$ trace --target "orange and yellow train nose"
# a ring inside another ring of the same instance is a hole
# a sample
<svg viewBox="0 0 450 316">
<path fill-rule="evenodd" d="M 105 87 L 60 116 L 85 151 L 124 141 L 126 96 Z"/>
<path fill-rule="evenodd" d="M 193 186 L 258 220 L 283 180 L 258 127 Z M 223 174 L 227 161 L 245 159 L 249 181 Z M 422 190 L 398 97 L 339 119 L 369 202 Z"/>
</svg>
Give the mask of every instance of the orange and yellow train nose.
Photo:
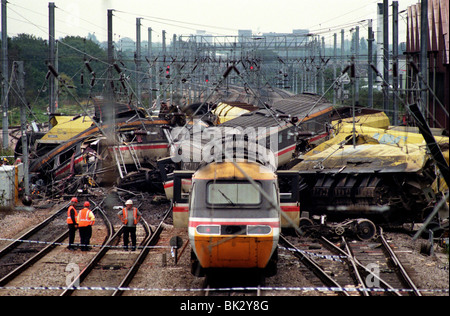
<svg viewBox="0 0 450 316">
<path fill-rule="evenodd" d="M 278 243 L 279 229 L 279 223 L 253 223 L 250 225 L 208 224 L 190 225 L 191 246 L 192 245 L 200 263 L 203 268 L 265 268 L 271 257 Z"/>
</svg>

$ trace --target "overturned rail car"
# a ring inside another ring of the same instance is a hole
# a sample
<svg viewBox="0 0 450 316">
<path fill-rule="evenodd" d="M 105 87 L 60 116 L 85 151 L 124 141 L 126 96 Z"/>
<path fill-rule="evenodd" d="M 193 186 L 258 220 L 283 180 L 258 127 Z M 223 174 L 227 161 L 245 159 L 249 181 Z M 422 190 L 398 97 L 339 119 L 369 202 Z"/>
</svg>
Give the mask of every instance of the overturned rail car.
<svg viewBox="0 0 450 316">
<path fill-rule="evenodd" d="M 110 128 L 105 123 L 101 126 L 93 124 L 82 132 L 59 144 L 45 152 L 41 149 L 40 155 L 31 161 L 29 168 L 33 185 L 40 191 L 44 190 L 50 191 L 54 194 L 63 193 L 73 193 L 84 184 L 109 184 L 118 182 L 123 185 L 154 185 L 158 190 L 162 190 L 161 181 L 151 181 L 159 177 L 159 172 L 155 171 L 156 160 L 168 155 L 169 145 L 162 127 L 168 125 L 169 121 L 155 117 L 146 117 L 145 112 L 132 110 L 128 113 L 123 112 L 116 118 L 115 131 L 115 139 L 106 139 L 101 130 Z"/>
<path fill-rule="evenodd" d="M 338 220 L 345 219 L 353 216 L 369 218 L 381 223 L 398 224 L 409 222 L 422 222 L 433 208 L 436 201 L 436 183 L 438 179 L 435 163 L 427 152 L 423 137 L 419 134 L 376 128 L 359 123 L 355 123 L 355 133 L 353 133 L 353 124 L 342 122 L 336 129 L 336 137 L 322 144 L 303 156 L 303 161 L 296 165 L 293 169 L 299 172 L 301 179 L 300 199 L 302 203 L 302 210 L 317 215 L 325 215 Z M 448 151 L 448 137 L 437 137 L 437 141 Z"/>
<path fill-rule="evenodd" d="M 247 107 L 247 111 L 242 111 L 242 105 L 237 106 L 238 115 L 230 120 L 223 120 L 222 124 L 210 128 L 197 125 L 192 128 L 174 131 L 170 134 L 177 136 L 172 139 L 171 157 L 161 161 L 160 170 L 164 173 L 162 177 L 165 182 L 165 189 L 167 197 L 171 199 L 173 195 L 173 176 L 166 174 L 163 165 L 177 162 L 177 166 L 167 169 L 176 170 L 196 170 L 202 163 L 210 161 L 216 150 L 225 152 L 228 144 L 218 140 L 231 135 L 252 141 L 270 150 L 273 156 L 273 168 L 278 169 L 289 169 L 296 163 L 299 156 L 325 141 L 329 139 L 332 131 L 332 121 L 350 117 L 352 112 L 349 107 L 336 108 L 325 100 L 316 95 L 308 94 L 302 94 L 277 101 L 263 108 Z M 362 109 L 357 112 L 358 116 L 373 114 L 378 116 L 381 111 Z M 231 110 L 227 106 L 227 111 Z"/>
</svg>

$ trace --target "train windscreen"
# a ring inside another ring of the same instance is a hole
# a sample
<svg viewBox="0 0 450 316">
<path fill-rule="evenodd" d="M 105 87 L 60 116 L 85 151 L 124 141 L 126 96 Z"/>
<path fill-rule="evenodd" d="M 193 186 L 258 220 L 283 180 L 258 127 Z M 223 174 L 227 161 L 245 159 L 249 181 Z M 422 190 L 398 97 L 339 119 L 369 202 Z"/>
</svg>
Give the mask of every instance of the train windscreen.
<svg viewBox="0 0 450 316">
<path fill-rule="evenodd" d="M 230 183 L 214 182 L 208 184 L 207 189 L 207 203 L 211 205 L 231 206 L 244 205 L 257 205 L 261 204 L 262 200 L 261 194 L 259 190 L 254 187 L 251 183 Z M 259 184 L 257 185 L 261 188 Z"/>
</svg>

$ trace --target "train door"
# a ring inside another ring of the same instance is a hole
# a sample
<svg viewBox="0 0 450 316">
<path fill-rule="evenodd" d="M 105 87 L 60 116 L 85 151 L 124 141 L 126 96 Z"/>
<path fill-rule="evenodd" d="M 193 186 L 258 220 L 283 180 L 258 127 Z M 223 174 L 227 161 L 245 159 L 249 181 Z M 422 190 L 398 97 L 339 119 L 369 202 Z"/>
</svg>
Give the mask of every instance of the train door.
<svg viewBox="0 0 450 316">
<path fill-rule="evenodd" d="M 192 176 L 194 173 L 194 171 L 175 171 L 173 174 L 173 219 L 174 227 L 179 228 L 187 228 L 189 223 L 189 195 L 190 189 L 192 185 Z"/>
<path fill-rule="evenodd" d="M 282 212 L 281 221 L 281 228 L 289 228 L 298 227 L 299 223 L 300 215 L 299 190 L 299 183 L 300 177 L 298 171 L 277 171 L 278 181 L 280 192 L 280 207 Z"/>
</svg>

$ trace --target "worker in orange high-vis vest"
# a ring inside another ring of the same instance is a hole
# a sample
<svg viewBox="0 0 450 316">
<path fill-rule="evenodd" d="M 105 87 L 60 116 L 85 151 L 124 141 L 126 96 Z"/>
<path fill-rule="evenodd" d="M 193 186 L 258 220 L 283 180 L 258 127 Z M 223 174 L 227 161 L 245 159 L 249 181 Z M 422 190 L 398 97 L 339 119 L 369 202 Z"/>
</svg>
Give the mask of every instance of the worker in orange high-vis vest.
<svg viewBox="0 0 450 316">
<path fill-rule="evenodd" d="M 74 245 L 75 236 L 77 227 L 78 227 L 77 221 L 78 213 L 75 207 L 77 206 L 78 200 L 75 196 L 71 200 L 69 208 L 68 206 L 67 217 L 67 221 L 69 233 L 69 246 L 66 248 L 69 250 L 76 250 L 76 248 Z"/>
<path fill-rule="evenodd" d="M 77 221 L 80 235 L 81 251 L 90 251 L 89 243 L 90 245 L 90 240 L 92 236 L 92 227 L 95 223 L 95 217 L 93 213 L 89 208 L 90 204 L 87 200 L 84 204 L 84 208 L 79 212 Z"/>
<path fill-rule="evenodd" d="M 124 248 L 127 252 L 128 249 L 129 241 L 130 235 L 131 237 L 132 246 L 131 250 L 134 251 L 136 250 L 136 226 L 140 220 L 141 214 L 136 207 L 133 207 L 133 200 L 127 200 L 125 204 L 126 205 L 118 214 L 118 215 L 122 222 L 124 226 L 123 240 L 124 238 Z"/>
</svg>

